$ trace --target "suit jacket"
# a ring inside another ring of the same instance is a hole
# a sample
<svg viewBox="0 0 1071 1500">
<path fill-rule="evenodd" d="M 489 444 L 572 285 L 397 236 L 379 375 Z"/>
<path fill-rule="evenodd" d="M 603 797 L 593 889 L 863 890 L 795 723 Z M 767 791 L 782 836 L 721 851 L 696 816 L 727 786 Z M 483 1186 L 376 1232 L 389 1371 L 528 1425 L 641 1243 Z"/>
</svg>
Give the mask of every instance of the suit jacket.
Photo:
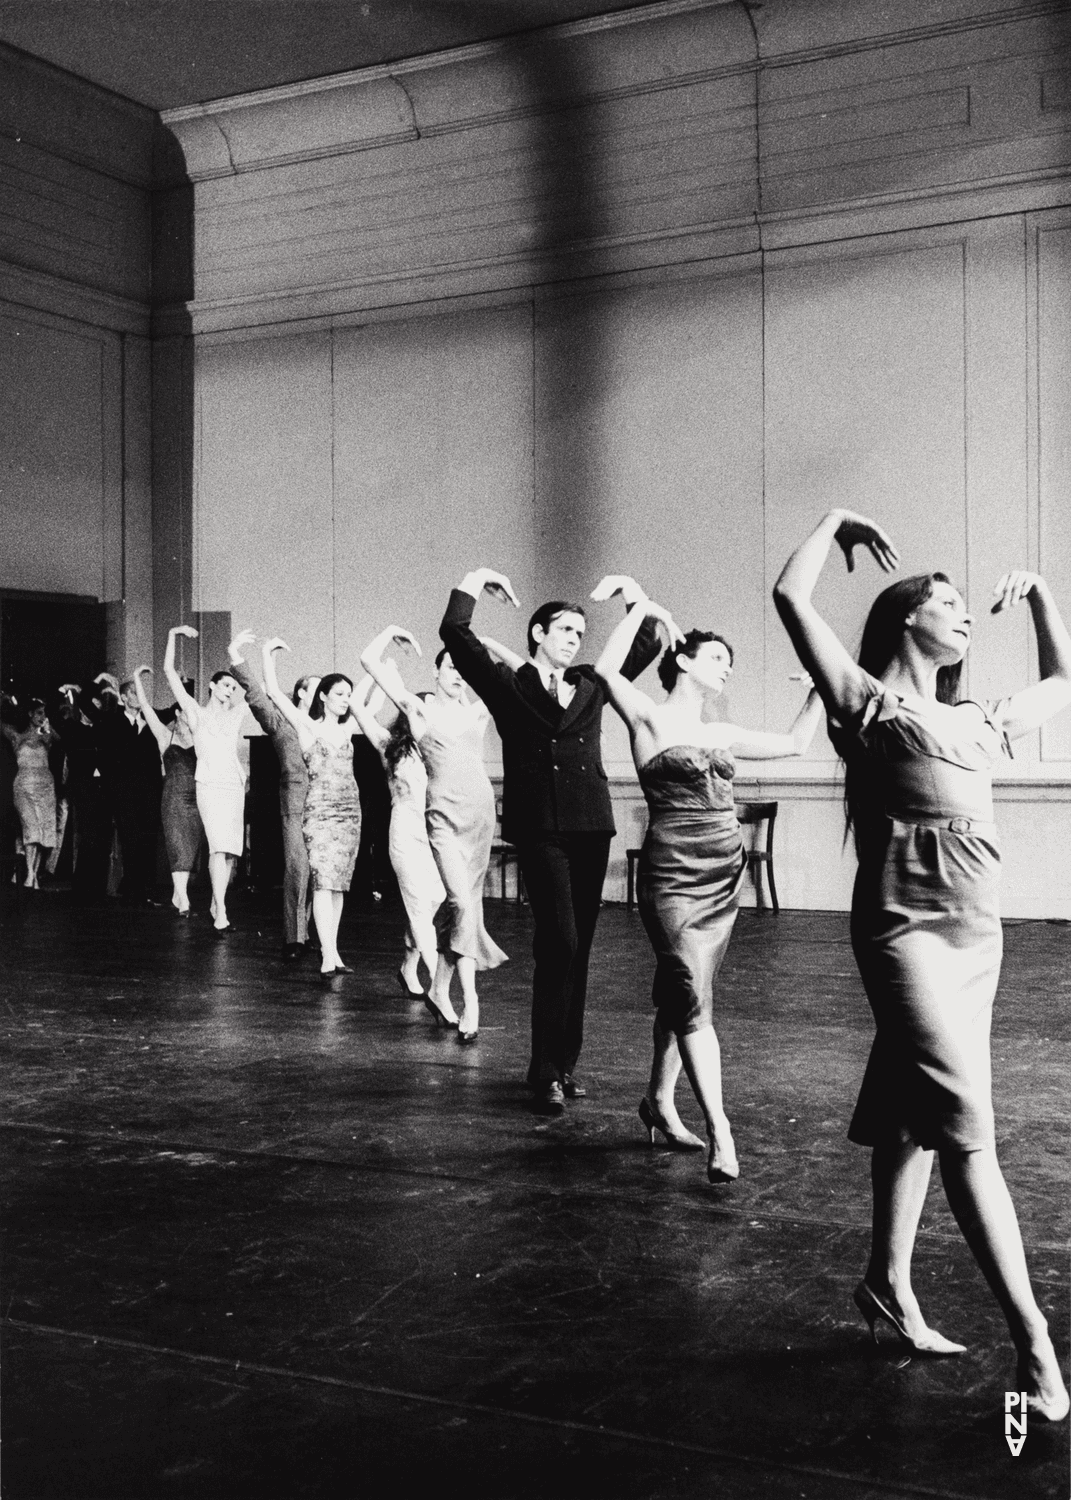
<svg viewBox="0 0 1071 1500">
<path fill-rule="evenodd" d="M 103 708 L 94 716 L 97 736 L 97 759 L 101 774 L 112 794 L 125 798 L 145 796 L 158 801 L 162 782 L 162 771 L 160 753 L 155 736 L 146 724 L 139 730 L 129 720 L 123 707 L 109 697 L 105 699 Z"/>
<path fill-rule="evenodd" d="M 549 696 L 534 665 L 526 662 L 516 672 L 493 658 L 470 628 L 476 600 L 464 591 L 453 590 L 440 629 L 442 640 L 460 674 L 490 710 L 502 740 L 504 772 L 502 835 L 508 841 L 520 844 L 548 833 L 596 832 L 612 834 L 615 830 L 607 777 L 601 758 L 601 716 L 607 701 L 606 689 L 590 665 L 571 666 L 563 677 L 574 689 L 573 699 L 564 709 Z M 622 670 L 626 677 L 635 679 L 660 652 L 655 622 L 646 619 Z"/>
<path fill-rule="evenodd" d="M 271 740 L 279 762 L 281 788 L 296 786 L 305 789 L 308 783 L 308 773 L 297 732 L 282 712 L 263 690 L 243 660 L 228 669 L 245 691 L 247 704 L 254 718 Z"/>
</svg>

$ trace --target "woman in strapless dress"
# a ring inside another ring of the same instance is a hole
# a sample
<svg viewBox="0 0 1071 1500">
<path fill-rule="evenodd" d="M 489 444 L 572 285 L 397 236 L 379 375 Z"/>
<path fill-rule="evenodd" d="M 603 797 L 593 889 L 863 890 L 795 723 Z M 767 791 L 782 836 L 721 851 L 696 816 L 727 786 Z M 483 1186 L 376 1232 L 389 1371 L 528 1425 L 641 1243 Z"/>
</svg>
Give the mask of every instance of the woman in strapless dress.
<svg viewBox="0 0 1071 1500">
<path fill-rule="evenodd" d="M 429 1005 L 445 1025 L 457 1025 L 459 1042 L 475 1042 L 478 1033 L 479 1007 L 474 975 L 507 961 L 507 955 L 492 941 L 484 926 L 483 891 L 496 824 L 494 792 L 483 762 L 483 741 L 490 715 L 482 702 L 468 702 L 462 680 L 445 651 L 436 657 L 436 691 L 426 699 L 407 690 L 395 663 L 383 655 L 392 641 L 419 649 L 409 632 L 393 626 L 383 631 L 362 655 L 362 665 L 406 717 L 428 773 L 426 822 L 428 837 L 447 896 L 436 916 L 438 956 Z M 450 1002 L 450 985 L 456 971 L 462 993 L 462 1012 L 457 1017 Z"/>
<path fill-rule="evenodd" d="M 350 708 L 365 736 L 379 753 L 387 777 L 392 801 L 388 850 L 407 917 L 406 956 L 398 972 L 400 987 L 413 998 L 427 998 L 419 980 L 419 965 L 422 959 L 432 979 L 438 963 L 434 918 L 446 894 L 428 839 L 426 816 L 428 774 L 406 716 L 399 712 L 389 729 L 375 717 L 385 698 L 369 676 L 355 687 Z"/>
<path fill-rule="evenodd" d="M 164 775 L 161 802 L 161 825 L 173 884 L 172 905 L 180 916 L 189 917 L 188 882 L 199 851 L 202 832 L 202 819 L 198 808 L 194 740 L 184 709 L 179 707 L 169 725 L 163 722 L 150 704 L 142 677 L 152 673 L 152 667 L 143 664 L 134 670 L 133 679 L 142 713 L 160 751 Z"/>
<path fill-rule="evenodd" d="M 47 718 L 44 704 L 35 699 L 31 704 L 30 721 L 26 729 L 20 732 L 7 724 L 2 725 L 3 734 L 8 739 L 16 758 L 18 770 L 13 785 L 13 798 L 21 822 L 22 842 L 26 865 L 25 887 L 38 889 L 38 872 L 42 859 L 57 847 L 57 807 L 55 783 L 47 754 L 57 737 Z"/>
<path fill-rule="evenodd" d="M 683 636 L 665 610 L 643 597 L 612 634 L 594 670 L 605 681 L 611 701 L 629 729 L 634 760 L 650 814 L 639 865 L 638 890 L 641 915 L 656 955 L 654 1057 L 648 1094 L 640 1104 L 640 1115 L 653 1141 L 656 1128 L 674 1149 L 703 1149 L 703 1141 L 683 1127 L 673 1097 L 682 1062 L 705 1117 L 708 1139 L 708 1179 L 714 1183 L 729 1182 L 740 1174 L 731 1129 L 723 1106 L 720 1045 L 713 1024 L 713 991 L 735 921 L 746 860 L 734 807 L 732 784 L 736 758 L 771 759 L 805 754 L 817 726 L 822 705 L 810 694 L 789 734 L 748 731 L 729 723 L 704 723 L 703 713 L 719 698 L 733 665 L 732 647 L 715 633 L 694 630 Z M 659 705 L 620 674 L 642 622 L 648 615 L 663 622 L 671 641 L 657 668 L 668 699 Z"/>
<path fill-rule="evenodd" d="M 854 546 L 865 546 L 887 572 L 898 564 L 893 544 L 878 525 L 848 511 L 832 510 L 790 558 L 775 588 L 775 601 L 798 654 L 817 684 L 828 714 L 831 738 L 845 762 L 847 807 L 859 857 L 851 920 L 853 948 L 877 1028 L 849 1135 L 872 1149 L 873 1231 L 870 1262 L 854 1299 L 872 1331 L 880 1318 L 917 1353 L 956 1354 L 963 1349 L 927 1326 L 911 1286 L 911 1255 L 936 1150 L 950 1207 L 1008 1320 L 1019 1358 L 1016 1382 L 1034 1415 L 1060 1421 L 1070 1405 L 1043 1316 L 1034 1299 L 1015 1213 L 996 1156 L 990 1073 L 989 1027 L 1002 956 L 997 890 L 1000 856 L 993 820 L 991 774 L 1013 738 L 1032 731 L 1071 700 L 1071 641 L 1044 580 L 1026 571 L 1007 574 L 996 586 L 993 614 L 1027 600 L 1039 642 L 1042 681 L 992 705 L 959 699 L 958 681 L 974 624 L 958 591 L 941 572 L 905 578 L 880 594 L 869 614 L 857 664 L 815 609 L 810 598 L 835 540 L 851 565 Z"/>
</svg>

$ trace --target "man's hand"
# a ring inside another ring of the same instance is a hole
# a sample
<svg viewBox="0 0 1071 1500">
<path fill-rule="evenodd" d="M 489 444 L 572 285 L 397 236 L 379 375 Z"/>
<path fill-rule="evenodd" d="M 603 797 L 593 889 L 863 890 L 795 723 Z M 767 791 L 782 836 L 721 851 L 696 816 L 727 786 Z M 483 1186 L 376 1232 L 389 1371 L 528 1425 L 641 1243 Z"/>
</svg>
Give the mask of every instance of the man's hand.
<svg viewBox="0 0 1071 1500">
<path fill-rule="evenodd" d="M 507 576 L 488 568 L 480 568 L 466 575 L 460 586 L 460 590 L 471 594 L 474 598 L 478 598 L 481 593 L 485 592 L 501 602 L 508 602 L 519 608 L 520 603 Z"/>
<path fill-rule="evenodd" d="M 632 577 L 627 575 L 606 575 L 591 593 L 590 597 L 595 602 L 606 602 L 617 594 L 621 594 L 626 607 L 631 607 L 644 598 L 644 591 Z"/>
</svg>

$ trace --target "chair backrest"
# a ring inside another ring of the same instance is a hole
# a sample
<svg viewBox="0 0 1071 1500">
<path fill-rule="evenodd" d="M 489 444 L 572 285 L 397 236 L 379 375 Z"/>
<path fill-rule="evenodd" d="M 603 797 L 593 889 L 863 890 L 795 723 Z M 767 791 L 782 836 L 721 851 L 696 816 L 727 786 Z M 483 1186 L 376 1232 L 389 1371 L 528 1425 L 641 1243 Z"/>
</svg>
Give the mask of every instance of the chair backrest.
<svg viewBox="0 0 1071 1500">
<path fill-rule="evenodd" d="M 759 803 L 737 803 L 736 813 L 739 824 L 756 824 L 767 823 L 766 850 L 768 854 L 772 849 L 774 824 L 777 814 L 779 804 L 775 801 Z"/>
</svg>

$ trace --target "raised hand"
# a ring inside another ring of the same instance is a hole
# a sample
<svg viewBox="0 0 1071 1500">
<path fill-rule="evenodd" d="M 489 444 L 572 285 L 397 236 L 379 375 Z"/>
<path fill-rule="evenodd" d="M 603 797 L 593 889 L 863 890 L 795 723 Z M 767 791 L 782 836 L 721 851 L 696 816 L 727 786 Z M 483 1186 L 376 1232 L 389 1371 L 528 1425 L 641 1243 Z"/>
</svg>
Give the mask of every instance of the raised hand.
<svg viewBox="0 0 1071 1500">
<path fill-rule="evenodd" d="M 651 601 L 647 601 L 645 613 L 647 617 L 655 619 L 662 625 L 666 632 L 669 644 L 671 647 L 684 643 L 685 636 L 676 623 L 668 609 Z"/>
<path fill-rule="evenodd" d="M 144 674 L 153 675 L 153 668 L 147 664 L 142 664 L 135 668 L 133 673 L 133 677 L 136 678 Z"/>
<path fill-rule="evenodd" d="M 171 628 L 170 635 L 181 635 L 191 639 L 197 638 L 199 633 L 196 629 L 191 626 L 183 624 Z"/>
<path fill-rule="evenodd" d="M 899 564 L 899 555 L 890 537 L 881 527 L 867 518 L 849 511 L 843 510 L 838 512 L 840 520 L 835 537 L 844 554 L 848 572 L 854 571 L 855 565 L 853 551 L 856 546 L 865 546 L 883 571 L 891 573 Z"/>
<path fill-rule="evenodd" d="M 644 597 L 642 589 L 630 575 L 606 575 L 592 591 L 590 597 L 595 602 L 605 602 L 620 593 L 627 605 L 631 606 Z"/>
<path fill-rule="evenodd" d="M 100 672 L 93 680 L 95 685 L 101 685 L 118 694 L 119 688 L 118 680 L 114 675 L 107 672 Z"/>
<path fill-rule="evenodd" d="M 68 696 L 73 696 L 79 694 L 81 690 L 78 684 L 70 683 L 60 684 L 58 689 L 59 693 Z"/>
<path fill-rule="evenodd" d="M 256 638 L 255 632 L 249 629 L 245 629 L 233 638 L 228 647 L 228 651 L 233 651 L 240 654 L 243 647 L 254 643 Z"/>
<path fill-rule="evenodd" d="M 1017 569 L 1004 574 L 997 583 L 993 591 L 996 601 L 991 607 L 991 613 L 998 614 L 1018 604 L 1030 594 L 1042 581 L 1039 574 L 1025 570 Z"/>
<path fill-rule="evenodd" d="M 483 569 L 483 590 L 500 602 L 511 603 L 516 607 L 520 608 L 520 603 L 507 576 L 489 569 Z"/>
<path fill-rule="evenodd" d="M 280 650 L 288 652 L 292 650 L 285 641 L 279 637 L 274 637 L 266 640 L 263 644 L 262 650 L 265 655 L 269 656 Z"/>
<path fill-rule="evenodd" d="M 418 657 L 422 656 L 422 652 L 418 642 L 411 632 L 401 627 L 391 626 L 389 632 L 391 641 L 405 652 L 411 650 Z"/>
</svg>

